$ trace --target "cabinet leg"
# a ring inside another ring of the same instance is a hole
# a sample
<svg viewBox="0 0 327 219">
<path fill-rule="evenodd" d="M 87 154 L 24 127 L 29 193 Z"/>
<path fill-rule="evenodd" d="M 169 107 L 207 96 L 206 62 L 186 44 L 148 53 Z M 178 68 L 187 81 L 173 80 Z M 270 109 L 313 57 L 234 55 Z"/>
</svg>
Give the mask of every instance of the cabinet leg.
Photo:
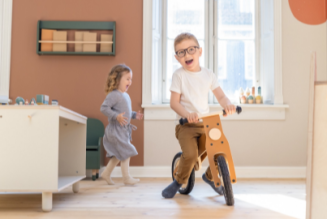
<svg viewBox="0 0 327 219">
<path fill-rule="evenodd" d="M 77 182 L 73 184 L 73 191 L 74 193 L 78 193 L 79 191 L 79 182 Z"/>
<path fill-rule="evenodd" d="M 94 168 L 92 171 L 92 180 L 95 181 L 96 179 L 96 170 Z"/>
<path fill-rule="evenodd" d="M 99 177 L 99 169 L 97 169 L 96 172 L 96 179 L 100 178 Z"/>
<path fill-rule="evenodd" d="M 52 209 L 52 193 L 50 192 L 42 192 L 42 210 L 46 212 L 51 211 Z"/>
</svg>

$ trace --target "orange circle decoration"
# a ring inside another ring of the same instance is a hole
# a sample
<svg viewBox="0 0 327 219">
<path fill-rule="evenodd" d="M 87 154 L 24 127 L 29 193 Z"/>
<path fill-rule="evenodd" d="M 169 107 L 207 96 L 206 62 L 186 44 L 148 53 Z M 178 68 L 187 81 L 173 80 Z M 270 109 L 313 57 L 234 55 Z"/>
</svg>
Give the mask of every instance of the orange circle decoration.
<svg viewBox="0 0 327 219">
<path fill-rule="evenodd" d="M 326 13 L 327 5 L 327 0 L 289 0 L 289 2 L 290 8 L 295 18 L 301 22 L 306 23 L 304 24 L 314 25 L 321 24 L 325 22 L 327 17 Z"/>
</svg>

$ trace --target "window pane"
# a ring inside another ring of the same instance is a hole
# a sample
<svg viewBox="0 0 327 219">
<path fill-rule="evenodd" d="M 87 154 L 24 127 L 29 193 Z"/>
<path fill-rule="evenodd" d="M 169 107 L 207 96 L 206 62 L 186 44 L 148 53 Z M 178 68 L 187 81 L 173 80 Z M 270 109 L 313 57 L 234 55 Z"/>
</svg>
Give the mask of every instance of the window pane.
<svg viewBox="0 0 327 219">
<path fill-rule="evenodd" d="M 218 78 L 220 85 L 226 94 L 233 102 L 237 102 L 237 97 L 235 93 L 241 86 L 243 89 L 250 88 L 254 85 L 255 75 L 255 47 L 254 41 L 246 40 L 248 41 L 240 40 L 218 40 Z"/>
<path fill-rule="evenodd" d="M 218 20 L 217 24 L 218 32 L 218 39 L 255 39 L 255 33 L 254 26 L 255 22 L 254 20 L 255 0 L 218 0 Z"/>
<path fill-rule="evenodd" d="M 227 96 L 234 102 L 238 102 L 238 96 L 236 92 L 241 86 L 243 89 L 250 88 L 255 85 L 256 68 L 255 39 L 255 0 L 218 0 L 217 9 L 217 17 L 218 21 L 216 26 L 217 30 L 216 42 L 218 43 L 218 51 L 216 54 L 217 67 L 218 77 L 220 84 Z"/>
<path fill-rule="evenodd" d="M 199 39 L 204 39 L 204 33 L 205 19 L 204 15 L 205 9 L 204 10 L 205 4 L 205 0 L 167 0 L 167 38 L 173 39 L 179 34 L 183 32 L 189 32 L 195 35 Z"/>
<path fill-rule="evenodd" d="M 174 44 L 174 40 L 177 35 L 183 32 L 188 32 L 194 34 L 203 50 L 202 55 L 200 59 L 200 65 L 204 67 L 205 61 L 205 56 L 204 58 L 205 50 L 205 42 L 204 44 L 205 36 L 205 0 L 167 0 L 167 34 L 166 39 L 167 45 L 166 52 L 166 69 L 165 76 L 166 80 L 164 90 L 164 100 L 168 101 L 170 98 L 170 93 L 169 89 L 171 85 L 172 75 L 176 69 L 180 68 L 181 66 L 175 58 Z"/>
</svg>

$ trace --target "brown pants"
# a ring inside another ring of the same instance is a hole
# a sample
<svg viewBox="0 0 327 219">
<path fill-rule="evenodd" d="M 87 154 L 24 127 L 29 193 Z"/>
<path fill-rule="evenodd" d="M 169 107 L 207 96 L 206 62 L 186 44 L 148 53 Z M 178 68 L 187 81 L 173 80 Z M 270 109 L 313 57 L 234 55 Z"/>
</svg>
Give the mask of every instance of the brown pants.
<svg viewBox="0 0 327 219">
<path fill-rule="evenodd" d="M 198 157 L 198 153 L 199 147 L 204 149 L 205 145 L 205 133 L 203 123 L 199 123 L 195 124 L 177 125 L 175 129 L 175 135 L 178 140 L 182 150 L 182 155 L 180 159 L 178 168 L 177 173 L 175 179 L 179 184 L 183 184 L 187 183 L 193 168 L 197 161 Z M 209 166 L 206 171 L 206 175 L 209 180 L 212 180 L 212 176 L 211 171 Z"/>
</svg>

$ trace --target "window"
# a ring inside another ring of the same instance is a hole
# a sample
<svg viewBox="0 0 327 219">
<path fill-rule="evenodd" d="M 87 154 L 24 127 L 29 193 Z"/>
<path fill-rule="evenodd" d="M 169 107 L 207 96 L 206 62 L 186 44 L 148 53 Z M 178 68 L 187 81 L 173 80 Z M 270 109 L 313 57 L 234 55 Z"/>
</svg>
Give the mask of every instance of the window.
<svg viewBox="0 0 327 219">
<path fill-rule="evenodd" d="M 179 67 L 179 63 L 175 61 L 173 47 L 171 42 L 179 32 L 188 31 L 194 33 L 199 40 L 204 52 L 201 61 L 201 65 L 212 70 L 217 75 L 220 82 L 230 99 L 237 101 L 235 91 L 246 86 L 260 86 L 265 105 L 248 108 L 252 113 L 237 118 L 256 119 L 267 118 L 258 115 L 268 115 L 272 119 L 285 119 L 285 110 L 288 106 L 283 104 L 282 79 L 282 0 L 200 0 L 196 1 L 170 0 L 143 0 L 143 50 L 142 105 L 145 109 L 145 119 L 163 119 L 174 118 L 174 114 L 169 107 L 169 103 L 171 76 L 175 69 Z M 211 92 L 209 96 L 210 110 L 220 109 Z M 185 19 L 191 15 L 197 19 Z M 266 104 L 273 104 L 272 107 Z M 230 16 L 233 12 L 235 16 Z"/>
<path fill-rule="evenodd" d="M 203 54 L 200 60 L 200 65 L 212 70 L 217 76 L 221 86 L 228 97 L 234 102 L 238 101 L 238 91 L 241 86 L 243 89 L 261 86 L 264 97 L 265 103 L 273 103 L 273 94 L 274 80 L 263 80 L 262 72 L 274 73 L 273 59 L 271 59 L 273 52 L 273 33 L 270 28 L 273 27 L 273 0 L 165 0 L 159 1 L 157 0 L 153 2 L 152 24 L 153 26 L 152 43 L 152 103 L 160 104 L 163 103 L 169 103 L 170 95 L 170 87 L 173 73 L 180 65 L 174 56 L 174 49 L 173 45 L 174 39 L 179 33 L 186 32 L 190 32 L 196 36 L 203 50 Z M 215 98 L 210 92 L 209 97 L 209 103 L 218 103 Z M 264 33 L 266 38 L 265 43 L 271 47 L 261 44 L 261 37 Z M 271 24 L 267 29 L 266 25 L 261 29 L 262 23 L 259 21 L 264 16 L 263 23 Z M 264 69 L 261 63 L 265 62 L 265 66 L 270 66 L 270 70 Z M 262 52 L 271 54 L 263 56 Z"/>
<path fill-rule="evenodd" d="M 218 74 L 218 80 L 225 93 L 233 102 L 237 102 L 237 90 L 241 87 L 244 89 L 256 86 L 256 77 L 258 57 L 256 50 L 258 46 L 258 41 L 256 19 L 257 21 L 256 13 L 257 9 L 255 0 L 217 0 L 214 5 L 214 41 L 215 49 L 213 54 L 215 62 L 214 63 L 214 72 Z M 215 98 L 213 102 L 217 102 Z"/>
</svg>

